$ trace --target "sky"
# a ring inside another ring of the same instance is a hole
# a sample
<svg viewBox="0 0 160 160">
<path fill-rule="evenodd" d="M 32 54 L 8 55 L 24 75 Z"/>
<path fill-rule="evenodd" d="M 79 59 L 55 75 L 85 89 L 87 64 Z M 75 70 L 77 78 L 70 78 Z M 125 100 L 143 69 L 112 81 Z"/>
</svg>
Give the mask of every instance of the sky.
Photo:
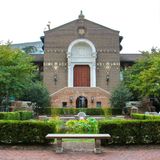
<svg viewBox="0 0 160 160">
<path fill-rule="evenodd" d="M 40 40 L 40 36 L 44 35 L 44 31 L 49 20 L 51 23 L 51 29 L 77 19 L 81 9 L 86 19 L 87 19 L 112 29 L 120 31 L 120 35 L 124 37 L 122 43 L 123 49 L 120 53 L 139 53 L 139 51 L 147 51 L 154 47 L 160 48 L 160 0 L 0 0 L 0 42 L 3 43 L 9 40 L 13 43 L 19 43 L 39 41 Z"/>
</svg>

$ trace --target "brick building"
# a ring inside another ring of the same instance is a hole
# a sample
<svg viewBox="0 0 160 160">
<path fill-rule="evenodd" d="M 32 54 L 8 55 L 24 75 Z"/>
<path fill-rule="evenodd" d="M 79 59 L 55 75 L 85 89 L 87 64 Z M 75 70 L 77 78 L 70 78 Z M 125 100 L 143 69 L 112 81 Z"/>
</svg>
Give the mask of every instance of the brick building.
<svg viewBox="0 0 160 160">
<path fill-rule="evenodd" d="M 40 71 L 43 72 L 43 79 L 44 85 L 48 88 L 51 98 L 52 105 L 56 107 L 88 107 L 92 108 L 99 107 L 110 107 L 109 100 L 112 90 L 117 86 L 120 81 L 120 68 L 133 63 L 139 56 L 133 54 L 131 55 L 121 55 L 120 51 L 122 48 L 120 44 L 122 38 L 119 34 L 119 31 L 114 30 L 85 19 L 84 15 L 81 13 L 77 19 L 61 26 L 49 30 L 44 32 L 44 37 L 41 38 L 44 44 L 44 54 L 32 54 L 35 58 L 35 62 L 39 67 Z"/>
<path fill-rule="evenodd" d="M 118 31 L 108 28 L 85 19 L 83 14 L 81 13 L 77 19 L 73 21 L 53 29 L 46 31 L 44 37 L 44 73 L 43 77 L 44 79 L 44 83 L 47 87 L 51 95 L 53 106 L 59 106 L 88 107 L 92 107 L 109 106 L 109 98 L 111 92 L 120 81 L 120 53 L 119 41 L 120 37 Z"/>
</svg>

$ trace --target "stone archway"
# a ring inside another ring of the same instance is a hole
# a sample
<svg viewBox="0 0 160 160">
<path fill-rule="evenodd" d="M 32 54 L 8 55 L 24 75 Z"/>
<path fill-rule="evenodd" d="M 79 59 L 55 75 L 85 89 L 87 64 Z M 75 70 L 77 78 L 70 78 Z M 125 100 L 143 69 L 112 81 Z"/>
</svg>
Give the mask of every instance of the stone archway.
<svg viewBox="0 0 160 160">
<path fill-rule="evenodd" d="M 90 69 L 90 87 L 96 87 L 96 59 L 97 55 L 96 50 L 94 44 L 90 41 L 86 39 L 78 39 L 71 42 L 71 43 L 68 48 L 67 56 L 68 60 L 68 87 L 74 87 L 74 67 L 77 65 L 88 65 Z"/>
<path fill-rule="evenodd" d="M 88 106 L 88 102 L 87 98 L 83 96 L 79 96 L 76 101 L 76 108 L 87 108 Z"/>
</svg>

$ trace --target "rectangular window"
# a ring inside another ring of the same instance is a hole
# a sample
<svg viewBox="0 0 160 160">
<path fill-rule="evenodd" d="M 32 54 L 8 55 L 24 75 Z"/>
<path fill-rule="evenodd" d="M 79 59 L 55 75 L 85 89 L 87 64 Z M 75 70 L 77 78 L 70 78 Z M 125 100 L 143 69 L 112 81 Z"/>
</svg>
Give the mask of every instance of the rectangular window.
<svg viewBox="0 0 160 160">
<path fill-rule="evenodd" d="M 62 102 L 62 107 L 65 107 L 63 108 L 67 107 L 67 102 Z"/>
<path fill-rule="evenodd" d="M 96 108 L 101 108 L 101 102 L 96 102 Z"/>
</svg>

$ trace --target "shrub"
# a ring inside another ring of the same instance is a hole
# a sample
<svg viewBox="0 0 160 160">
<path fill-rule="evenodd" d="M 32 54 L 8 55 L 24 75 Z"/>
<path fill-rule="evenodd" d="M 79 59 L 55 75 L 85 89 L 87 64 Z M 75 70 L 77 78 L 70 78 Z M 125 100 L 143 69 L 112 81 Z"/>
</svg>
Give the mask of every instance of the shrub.
<svg viewBox="0 0 160 160">
<path fill-rule="evenodd" d="M 123 109 L 121 108 L 125 107 L 125 103 L 128 101 L 132 100 L 133 99 L 132 94 L 126 86 L 122 83 L 114 90 L 110 99 L 111 105 L 113 108 L 118 108 Z"/>
<path fill-rule="evenodd" d="M 20 120 L 20 116 L 19 112 L 0 112 L 0 119 L 9 120 Z"/>
<path fill-rule="evenodd" d="M 70 120 L 66 122 L 67 132 L 70 133 L 97 133 L 98 131 L 98 124 L 96 120 L 96 119 L 90 117 L 90 118 L 79 120 Z"/>
<path fill-rule="evenodd" d="M 141 114 L 133 113 L 131 114 L 132 118 L 137 119 L 160 119 L 160 116 L 158 115 L 153 115 Z"/>
<path fill-rule="evenodd" d="M 33 118 L 33 112 L 25 111 L 19 111 L 15 112 L 0 112 L 0 119 L 3 120 L 1 119 L 6 120 L 28 120 Z"/>
<path fill-rule="evenodd" d="M 55 123 L 38 121 L 8 121 L 2 120 L 4 121 L 0 121 L 0 143 L 9 144 L 42 144 L 50 142 L 44 138 L 49 133 L 54 133 L 55 131 Z"/>
<path fill-rule="evenodd" d="M 120 114 L 122 113 L 122 109 L 116 108 L 54 108 L 50 109 L 52 110 L 52 116 L 67 115 L 75 115 L 79 113 L 80 112 L 84 112 L 88 115 L 115 115 Z"/>
<path fill-rule="evenodd" d="M 147 143 L 159 144 L 160 142 L 160 120 L 120 120 L 122 121 L 114 120 L 102 120 L 104 121 L 99 121 L 99 133 L 109 133 L 113 139 L 109 142 L 105 140 L 102 140 L 102 144 L 104 145 L 109 144 L 149 144 Z"/>
<path fill-rule="evenodd" d="M 60 120 L 61 119 L 57 116 L 53 117 L 48 121 L 55 124 L 56 133 L 65 133 L 66 131 L 66 130 L 64 126 L 64 121 Z"/>
<path fill-rule="evenodd" d="M 110 117 L 112 114 L 112 109 L 110 108 L 103 108 L 103 113 L 105 117 Z"/>
<path fill-rule="evenodd" d="M 160 119 L 160 116 L 158 115 L 145 115 L 145 119 Z"/>
<path fill-rule="evenodd" d="M 28 85 L 28 88 L 24 89 L 23 94 L 24 95 L 19 98 L 22 100 L 27 101 L 31 101 L 32 103 L 36 103 L 36 107 L 35 105 L 34 110 L 37 114 L 44 114 L 49 112 L 47 107 L 50 106 L 50 99 L 49 94 L 47 90 L 43 85 L 42 83 L 37 81 L 38 82 L 31 83 L 29 87 Z"/>
<path fill-rule="evenodd" d="M 104 112 L 102 108 L 86 108 L 86 111 L 83 111 L 88 115 L 104 115 Z"/>
<path fill-rule="evenodd" d="M 25 111 L 19 111 L 20 116 L 20 120 L 28 120 L 33 118 L 33 112 Z"/>
<path fill-rule="evenodd" d="M 131 116 L 132 118 L 137 119 L 141 119 L 141 120 L 145 119 L 145 114 L 132 113 Z"/>
<path fill-rule="evenodd" d="M 122 109 L 120 108 L 112 108 L 112 115 L 121 115 L 122 113 Z"/>
</svg>

